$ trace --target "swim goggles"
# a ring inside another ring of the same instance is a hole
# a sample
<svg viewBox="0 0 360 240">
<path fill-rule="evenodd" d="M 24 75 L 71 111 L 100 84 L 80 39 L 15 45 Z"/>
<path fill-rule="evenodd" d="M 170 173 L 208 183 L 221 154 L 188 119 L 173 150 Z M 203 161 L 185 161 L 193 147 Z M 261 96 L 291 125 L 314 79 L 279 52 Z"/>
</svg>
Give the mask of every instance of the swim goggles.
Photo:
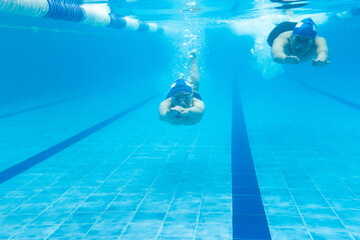
<svg viewBox="0 0 360 240">
<path fill-rule="evenodd" d="M 173 96 L 172 99 L 173 101 L 178 102 L 183 101 L 187 102 L 191 100 L 193 96 L 192 94 L 187 94 L 187 95 L 181 98 L 179 97 Z"/>
<path fill-rule="evenodd" d="M 307 44 L 305 45 L 312 44 L 314 41 L 314 39 L 308 38 L 306 38 L 299 36 L 292 35 L 291 37 L 294 43 L 297 44 Z"/>
</svg>

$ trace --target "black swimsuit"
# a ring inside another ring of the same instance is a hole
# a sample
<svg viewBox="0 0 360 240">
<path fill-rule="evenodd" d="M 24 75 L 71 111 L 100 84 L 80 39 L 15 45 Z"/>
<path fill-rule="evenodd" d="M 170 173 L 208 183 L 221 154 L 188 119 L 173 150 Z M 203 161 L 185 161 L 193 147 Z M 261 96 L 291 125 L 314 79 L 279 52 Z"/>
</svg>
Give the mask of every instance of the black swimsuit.
<svg viewBox="0 0 360 240">
<path fill-rule="evenodd" d="M 268 44 L 272 47 L 274 40 L 281 34 L 288 31 L 293 31 L 295 27 L 297 24 L 297 22 L 285 22 L 281 23 L 274 28 L 269 35 L 267 40 Z"/>
</svg>

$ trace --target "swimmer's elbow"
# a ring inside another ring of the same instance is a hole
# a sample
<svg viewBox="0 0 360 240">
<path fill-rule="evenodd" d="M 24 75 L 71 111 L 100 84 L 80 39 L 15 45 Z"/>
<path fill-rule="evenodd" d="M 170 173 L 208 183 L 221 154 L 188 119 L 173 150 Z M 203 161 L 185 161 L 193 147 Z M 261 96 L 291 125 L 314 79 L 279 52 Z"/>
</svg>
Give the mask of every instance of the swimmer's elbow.
<svg viewBox="0 0 360 240">
<path fill-rule="evenodd" d="M 201 120 L 203 116 L 203 112 L 199 112 L 199 113 L 194 116 L 193 116 L 192 120 L 194 124 L 195 124 L 201 121 Z"/>
<path fill-rule="evenodd" d="M 158 117 L 160 121 L 166 121 L 166 114 L 165 114 L 161 112 L 159 112 Z"/>
<path fill-rule="evenodd" d="M 283 48 L 275 47 L 273 47 L 272 50 L 272 57 L 275 62 L 280 63 L 284 63 L 284 59 L 286 58 L 286 54 L 284 52 Z"/>
</svg>

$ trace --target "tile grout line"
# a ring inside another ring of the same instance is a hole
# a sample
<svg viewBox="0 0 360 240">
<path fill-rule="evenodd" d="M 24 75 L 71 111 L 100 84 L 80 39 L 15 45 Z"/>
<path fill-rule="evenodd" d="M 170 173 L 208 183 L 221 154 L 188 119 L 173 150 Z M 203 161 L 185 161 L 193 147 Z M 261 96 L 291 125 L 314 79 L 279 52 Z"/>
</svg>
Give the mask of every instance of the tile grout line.
<svg viewBox="0 0 360 240">
<path fill-rule="evenodd" d="M 283 171 L 281 168 L 280 170 L 282 173 L 284 177 L 284 179 L 286 183 L 287 189 L 289 192 L 292 200 L 294 201 L 296 209 L 297 209 L 300 216 L 304 225 L 306 228 L 306 230 L 309 235 L 311 239 L 312 240 L 314 240 L 312 236 L 305 220 L 297 204 L 297 202 L 296 202 L 294 197 L 291 192 L 287 181 L 283 173 Z M 279 165 L 275 157 L 274 159 L 277 165 Z"/>
<path fill-rule="evenodd" d="M 206 181 L 207 180 L 205 180 L 202 193 L 201 198 L 201 202 L 199 208 L 199 213 L 197 217 L 195 230 L 194 233 L 193 240 L 197 239 L 196 238 L 196 236 L 198 228 L 201 212 L 202 204 L 203 206 L 204 195 L 206 187 Z M 209 167 L 209 160 L 211 157 L 213 153 L 213 143 L 212 141 L 212 145 L 210 153 L 208 159 L 208 165 Z M 206 174 L 206 179 L 207 179 L 209 172 L 209 168 L 208 168 Z"/>
<path fill-rule="evenodd" d="M 0 172 L 0 184 L 7 181 L 12 178 L 53 156 L 67 148 L 79 142 L 98 131 L 106 127 L 121 118 L 125 116 L 139 108 L 155 98 L 160 94 L 156 94 L 144 100 L 143 100 L 132 106 L 116 114 L 111 117 L 104 120 L 84 130 L 49 148 L 35 155 Z"/>
<path fill-rule="evenodd" d="M 121 239 L 123 235 L 126 231 L 131 222 L 138 211 L 138 210 L 146 198 L 149 194 L 151 188 L 155 182 L 157 180 L 162 169 L 161 168 L 158 172 L 157 176 L 155 178 L 151 184 L 148 191 L 147 192 L 137 207 L 134 214 L 128 222 L 127 225 L 126 225 L 118 239 L 119 240 Z M 175 149 L 178 145 L 179 141 L 178 140 L 176 145 L 172 151 L 172 153 L 173 153 Z M 171 154 L 169 154 L 167 160 L 169 159 Z M 180 140 L 183 136 L 183 135 L 180 138 Z"/>
<path fill-rule="evenodd" d="M 86 178 L 89 173 L 90 172 L 98 165 L 105 161 L 105 160 L 101 161 L 100 161 L 94 165 L 94 167 L 90 169 L 87 173 L 74 184 L 64 193 L 54 202 L 48 206 L 41 212 L 37 215 L 30 221 L 20 229 L 15 232 L 10 238 L 17 234 L 20 231 L 26 227 L 33 221 L 50 207 L 56 203 L 61 197 L 65 195 L 76 186 L 76 184 L 80 182 L 85 178 Z M 79 205 L 74 211 L 79 208 L 80 205 L 87 200 L 90 195 L 98 189 L 98 187 L 92 192 L 91 192 L 89 196 L 82 202 Z M 21 207 L 24 203 L 17 208 L 8 214 L 9 215 L 17 209 Z M 30 199 L 28 200 L 30 200 L 41 193 L 42 191 L 41 191 Z M 71 213 L 65 220 L 69 218 L 72 214 L 72 213 Z M 45 238 L 45 239 L 49 237 L 53 232 L 50 235 Z M 104 181 L 99 187 L 105 182 L 106 181 Z M 58 226 L 59 228 L 60 226 L 63 222 Z M 121 148 L 119 147 L 117 150 L 118 150 Z M 128 159 L 126 158 L 124 161 L 125 161 Z M 54 231 L 58 229 L 57 227 Z M 135 150 L 132 151 L 136 151 L 137 147 Z M 113 156 L 109 156 L 109 158 L 111 157 Z M 110 177 L 109 175 L 106 179 L 109 177 Z M 123 164 L 124 162 L 120 163 Z M 60 165 L 61 163 L 57 164 Z M 44 191 L 45 189 L 42 190 Z M 51 185 L 50 183 L 49 185 Z"/>
<path fill-rule="evenodd" d="M 129 154 L 120 164 L 109 176 L 105 178 L 103 182 L 90 193 L 87 198 L 80 203 L 77 208 L 74 209 L 67 218 L 63 220 L 60 224 L 58 224 L 57 228 L 52 231 L 44 240 L 48 239 L 55 231 L 59 229 L 60 225 L 61 227 L 65 221 L 70 218 L 77 209 L 79 209 L 82 204 L 95 192 L 106 182 L 106 180 L 112 176 L 116 170 L 117 170 L 127 161 L 129 157 L 137 151 L 137 149 L 141 147 L 147 139 L 146 140 Z M 98 165 L 106 160 L 103 161 L 98 163 L 97 165 Z M 107 158 L 108 159 L 111 157 Z M 88 175 L 84 176 L 85 177 Z M 129 180 L 130 181 L 132 178 Z M 82 177 L 81 179 L 83 179 Z"/>
<path fill-rule="evenodd" d="M 49 187 L 51 187 L 51 185 L 63 176 L 66 176 L 67 172 L 63 174 L 62 174 L 52 182 L 47 185 L 44 189 L 28 199 L 18 207 L 12 211 L 7 215 L 5 217 L 10 215 L 10 214 L 16 210 L 21 207 L 29 201 L 35 197 L 41 194 L 45 190 Z M 99 161 L 98 163 L 93 166 L 92 167 L 89 171 L 91 171 L 98 165 L 102 163 L 102 161 Z M 31 179 L 33 180 L 25 184 L 18 188 L 19 189 L 21 189 L 21 187 L 25 186 L 35 180 Z M 57 167 L 59 165 L 63 164 L 63 162 L 59 162 L 57 165 L 53 166 L 53 168 L 52 169 Z M 10 195 L 11 197 L 11 193 L 17 190 L 16 188 L 15 190 L 10 192 L 9 194 L 5 195 L 6 196 Z M 80 180 L 81 182 L 83 178 L 82 178 L 73 185 L 75 186 Z M 59 197 L 55 202 L 63 196 L 64 195 L 60 195 Z M 36 179 L 40 177 L 42 177 L 45 175 L 39 175 Z M 118 151 L 121 147 L 119 147 L 114 151 Z M 30 221 L 30 223 L 34 220 L 37 216 L 35 218 Z M 88 176 L 86 175 L 88 174 L 84 174 L 84 177 Z M 112 157 L 112 155 L 108 157 Z M 63 194 L 66 194 L 67 190 L 66 192 Z M 105 161 L 104 159 L 103 161 Z"/>
<path fill-rule="evenodd" d="M 184 170 L 188 164 L 190 157 L 190 156 L 193 151 L 195 147 L 195 145 L 199 137 L 200 133 L 200 130 L 195 140 L 192 148 L 190 153 L 189 154 L 188 159 L 187 159 L 184 167 L 182 171 L 177 185 L 171 200 L 170 201 L 169 206 L 167 210 L 163 220 L 156 237 L 155 240 L 158 239 L 162 229 L 165 221 L 174 199 L 179 186 L 183 176 Z"/>
<path fill-rule="evenodd" d="M 334 170 L 326 161 L 322 161 L 324 165 L 328 167 L 330 171 L 334 173 L 334 174 L 346 187 L 359 201 L 360 199 L 352 190 L 348 185 L 346 182 L 344 182 Z M 337 151 L 336 153 L 338 154 Z M 310 174 L 309 175 L 310 177 Z"/>
<path fill-rule="evenodd" d="M 102 214 L 103 217 L 104 215 L 108 209 L 114 202 L 117 198 L 127 186 L 131 181 L 137 174 L 139 171 L 138 169 L 134 174 L 129 180 L 119 193 L 118 193 L 108 205 Z M 148 136 L 144 142 L 139 146 L 129 155 L 125 161 L 132 155 L 141 147 L 145 144 L 145 142 L 153 136 L 157 130 L 154 130 L 154 132 Z M 81 239 L 84 239 L 87 235 L 93 228 L 98 222 L 101 218 L 101 216 L 92 226 L 85 234 Z M 120 168 L 122 164 L 117 168 L 116 167 L 115 171 Z M 132 217 L 136 214 L 136 211 L 133 212 Z M 143 199 L 145 198 L 146 194 L 145 195 Z"/>
<path fill-rule="evenodd" d="M 312 177 L 308 172 L 308 171 L 305 170 L 309 176 L 309 177 L 316 187 L 322 196 L 323 198 L 330 207 L 333 212 L 337 217 L 338 219 L 347 231 L 347 233 L 351 236 L 353 240 L 357 240 L 356 239 L 350 231 L 349 231 L 344 223 L 336 212 L 333 207 L 328 201 L 325 197 L 316 183 Z"/>
<path fill-rule="evenodd" d="M 93 169 L 90 169 L 90 170 L 86 172 L 88 173 L 81 178 L 71 187 L 64 193 L 61 195 L 60 196 L 56 201 L 51 204 L 38 214 L 30 221 L 26 224 L 20 229 L 18 230 L 12 235 L 8 238 L 11 238 L 17 234 L 19 232 L 24 229 L 28 226 L 29 226 L 30 223 L 43 213 L 50 207 L 59 200 L 62 196 L 66 195 L 69 191 L 73 189 L 76 184 L 77 183 L 81 181 L 81 180 L 87 176 L 87 174 Z M 34 197 L 38 195 L 38 194 L 34 196 Z M 41 193 L 40 191 L 39 195 Z"/>
</svg>

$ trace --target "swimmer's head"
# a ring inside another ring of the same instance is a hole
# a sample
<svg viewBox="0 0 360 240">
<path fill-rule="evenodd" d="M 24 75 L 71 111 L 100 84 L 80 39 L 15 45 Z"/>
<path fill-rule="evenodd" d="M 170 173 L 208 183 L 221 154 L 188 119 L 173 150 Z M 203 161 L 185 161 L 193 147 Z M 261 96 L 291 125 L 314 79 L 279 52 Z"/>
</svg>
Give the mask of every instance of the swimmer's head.
<svg viewBox="0 0 360 240">
<path fill-rule="evenodd" d="M 315 41 L 315 40 L 310 38 L 298 35 L 295 35 L 293 34 L 290 39 L 290 44 L 291 52 L 296 56 L 301 57 L 311 50 L 314 45 Z"/>
<path fill-rule="evenodd" d="M 171 97 L 172 103 L 175 106 L 180 106 L 184 108 L 188 108 L 191 107 L 191 103 L 193 95 L 188 92 L 182 91 L 176 93 Z"/>
<path fill-rule="evenodd" d="M 175 81 L 175 82 L 171 87 L 170 94 L 169 92 L 169 97 L 171 97 L 172 103 L 175 106 L 180 106 L 186 108 L 186 107 L 190 107 L 193 94 L 193 92 L 192 88 L 189 83 L 188 83 L 183 79 L 179 79 Z"/>
<path fill-rule="evenodd" d="M 313 47 L 317 33 L 316 29 L 315 28 L 315 24 L 311 18 L 306 18 L 299 22 L 295 27 L 292 33 L 290 40 L 290 45 L 292 53 L 297 56 L 301 56 L 305 54 Z"/>
<path fill-rule="evenodd" d="M 311 18 L 307 18 L 302 20 L 295 26 L 295 27 L 292 34 L 310 38 L 315 40 L 317 33 L 315 24 Z"/>
</svg>

